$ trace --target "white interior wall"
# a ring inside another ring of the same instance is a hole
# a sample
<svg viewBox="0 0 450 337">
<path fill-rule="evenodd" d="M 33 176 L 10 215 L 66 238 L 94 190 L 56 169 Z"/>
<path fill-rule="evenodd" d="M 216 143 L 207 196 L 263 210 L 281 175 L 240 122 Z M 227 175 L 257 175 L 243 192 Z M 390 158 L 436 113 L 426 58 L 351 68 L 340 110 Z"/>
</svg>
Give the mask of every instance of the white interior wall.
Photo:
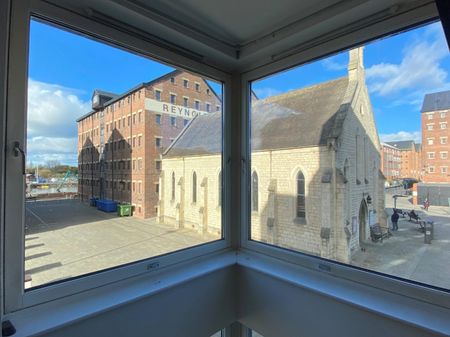
<svg viewBox="0 0 450 337">
<path fill-rule="evenodd" d="M 222 327 L 227 326 L 235 321 L 236 302 L 235 289 L 235 275 L 236 267 L 232 266 L 180 284 L 133 303 L 115 308 L 98 315 L 53 331 L 41 336 L 54 337 L 58 336 L 71 337 L 131 336 L 136 337 L 191 337 L 210 336 Z"/>
</svg>

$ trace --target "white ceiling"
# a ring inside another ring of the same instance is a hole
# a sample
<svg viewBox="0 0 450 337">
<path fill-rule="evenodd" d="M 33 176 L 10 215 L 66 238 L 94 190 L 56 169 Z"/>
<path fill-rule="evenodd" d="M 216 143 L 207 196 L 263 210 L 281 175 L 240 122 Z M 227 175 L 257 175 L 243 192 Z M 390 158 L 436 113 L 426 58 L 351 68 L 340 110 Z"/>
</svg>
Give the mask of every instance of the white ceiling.
<svg viewBox="0 0 450 337">
<path fill-rule="evenodd" d="M 268 63 L 290 50 L 310 48 L 314 41 L 335 38 L 374 23 L 383 26 L 380 22 L 393 18 L 407 15 L 410 24 L 414 19 L 410 12 L 419 11 L 427 6 L 428 10 L 424 15 L 417 15 L 417 21 L 437 15 L 433 0 L 242 0 L 77 0 L 49 0 L 60 5 L 67 7 L 101 22 L 109 22 L 141 33 L 186 51 L 192 51 L 206 63 L 227 70 L 246 69 Z M 400 27 L 402 23 L 400 18 L 397 26 L 385 27 L 387 31 Z M 359 40 L 364 40 L 364 36 L 360 36 Z"/>
</svg>

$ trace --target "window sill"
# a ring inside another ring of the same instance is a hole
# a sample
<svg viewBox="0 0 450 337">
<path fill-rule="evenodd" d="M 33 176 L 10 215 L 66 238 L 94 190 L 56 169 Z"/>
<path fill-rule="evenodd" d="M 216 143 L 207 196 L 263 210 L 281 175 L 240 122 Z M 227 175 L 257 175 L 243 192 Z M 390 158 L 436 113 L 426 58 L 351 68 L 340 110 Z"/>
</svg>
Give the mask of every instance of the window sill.
<svg viewBox="0 0 450 337">
<path fill-rule="evenodd" d="M 41 335 L 85 319 L 108 311 L 114 308 L 129 304 L 194 279 L 236 264 L 236 256 L 235 252 L 228 250 L 199 257 L 185 263 L 181 267 L 177 265 L 165 268 L 159 271 L 145 274 L 60 299 L 51 301 L 6 315 L 2 319 L 11 321 L 16 329 L 15 337 Z"/>
<path fill-rule="evenodd" d="M 297 217 L 293 219 L 293 221 L 295 224 L 302 225 L 307 225 L 307 223 L 306 218 L 301 218 Z"/>
<path fill-rule="evenodd" d="M 301 288 L 348 305 L 354 306 L 376 315 L 404 323 L 406 325 L 446 336 L 450 335 L 450 324 L 448 320 L 449 309 L 407 296 L 394 293 L 358 282 L 335 276 L 333 269 L 328 270 L 312 269 L 260 253 L 244 249 L 238 255 L 237 263 L 240 267 L 253 270 L 285 282 L 292 286 Z M 321 260 L 317 260 L 316 264 L 328 264 Z M 419 331 L 417 335 L 422 335 Z"/>
</svg>

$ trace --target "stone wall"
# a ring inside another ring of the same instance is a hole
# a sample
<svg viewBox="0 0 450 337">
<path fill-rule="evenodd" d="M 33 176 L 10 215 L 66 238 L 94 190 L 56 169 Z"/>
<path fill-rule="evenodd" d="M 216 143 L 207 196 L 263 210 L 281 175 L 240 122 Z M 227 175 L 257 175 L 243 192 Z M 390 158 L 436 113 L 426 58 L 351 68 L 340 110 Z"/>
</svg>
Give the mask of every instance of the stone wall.
<svg viewBox="0 0 450 337">
<path fill-rule="evenodd" d="M 221 171 L 221 155 L 214 155 L 210 156 L 201 156 L 178 158 L 163 159 L 161 179 L 160 186 L 164 189 L 161 193 L 159 212 L 159 222 L 172 225 L 176 228 L 193 228 L 200 232 L 208 232 L 216 234 L 221 234 L 222 215 L 219 193 L 220 188 L 219 183 L 219 175 Z M 197 199 L 195 203 L 193 200 L 193 174 L 195 171 L 197 178 Z M 172 199 L 172 177 L 173 173 L 175 177 L 175 198 Z"/>
</svg>

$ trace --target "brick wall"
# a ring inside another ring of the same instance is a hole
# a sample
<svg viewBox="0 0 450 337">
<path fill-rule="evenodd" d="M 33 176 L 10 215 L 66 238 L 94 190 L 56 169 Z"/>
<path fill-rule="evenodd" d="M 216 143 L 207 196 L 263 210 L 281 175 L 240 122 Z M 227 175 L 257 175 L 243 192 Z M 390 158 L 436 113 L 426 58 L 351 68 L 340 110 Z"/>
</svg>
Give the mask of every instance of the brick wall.
<svg viewBox="0 0 450 337">
<path fill-rule="evenodd" d="M 144 218 L 157 216 L 159 174 L 161 154 L 179 134 L 193 116 L 175 116 L 173 121 L 172 115 L 146 109 L 147 100 L 156 100 L 156 90 L 160 93 L 159 101 L 171 103 L 171 95 L 176 95 L 175 105 L 184 105 L 184 97 L 188 98 L 188 107 L 194 108 L 196 99 L 200 103 L 199 110 L 206 110 L 206 103 L 210 104 L 210 112 L 220 108 L 220 101 L 213 91 L 201 77 L 185 72 L 175 71 L 159 79 L 143 85 L 119 99 L 113 101 L 102 109 L 78 121 L 79 185 L 78 190 L 82 201 L 88 201 L 90 197 L 101 197 L 134 205 L 134 215 Z M 186 88 L 183 80 L 189 81 Z M 103 127 L 103 137 L 100 135 Z"/>
<path fill-rule="evenodd" d="M 443 111 L 426 112 L 421 115 L 422 123 L 422 157 L 424 172 L 423 181 L 430 183 L 446 183 L 450 182 L 450 159 L 449 155 L 450 129 L 450 110 L 441 110 Z"/>
</svg>

